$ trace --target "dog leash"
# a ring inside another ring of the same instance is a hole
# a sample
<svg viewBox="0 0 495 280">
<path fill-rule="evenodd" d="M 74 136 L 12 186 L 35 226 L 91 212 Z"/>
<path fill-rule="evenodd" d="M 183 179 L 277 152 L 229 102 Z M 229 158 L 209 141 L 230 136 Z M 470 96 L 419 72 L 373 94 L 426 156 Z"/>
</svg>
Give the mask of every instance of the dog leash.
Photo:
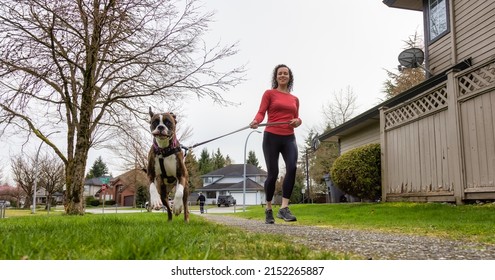
<svg viewBox="0 0 495 280">
<path fill-rule="evenodd" d="M 239 132 L 248 128 L 250 128 L 250 125 L 249 125 L 239 129 L 223 135 L 217 137 L 206 141 L 195 144 L 185 149 L 191 149 L 196 147 L 210 142 L 216 140 L 230 135 L 235 133 Z M 286 124 L 288 124 L 291 122 L 271 122 L 273 123 L 269 123 L 259 124 L 258 127 L 270 126 Z"/>
</svg>

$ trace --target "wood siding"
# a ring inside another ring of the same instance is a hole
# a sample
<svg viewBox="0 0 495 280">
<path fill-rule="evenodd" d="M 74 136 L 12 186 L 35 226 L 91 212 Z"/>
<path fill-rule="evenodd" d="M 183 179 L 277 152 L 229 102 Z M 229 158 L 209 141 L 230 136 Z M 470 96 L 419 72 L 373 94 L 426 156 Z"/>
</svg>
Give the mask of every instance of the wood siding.
<svg viewBox="0 0 495 280">
<path fill-rule="evenodd" d="M 428 64 L 427 66 L 434 75 L 443 71 L 448 68 L 452 66 L 452 62 L 451 55 L 452 57 L 451 46 L 450 33 L 444 36 L 429 46 L 428 60 Z"/>
<path fill-rule="evenodd" d="M 377 123 L 367 127 L 357 132 L 353 133 L 341 138 L 341 142 L 340 151 L 341 154 L 353 149 L 367 144 L 376 143 L 380 143 L 379 123 Z"/>
<path fill-rule="evenodd" d="M 451 20 L 451 32 L 447 34 L 438 40 L 427 46 L 428 58 L 427 66 L 433 74 L 439 73 L 468 58 L 472 58 L 474 65 L 493 56 L 493 51 L 495 43 L 495 11 L 495 1 L 474 0 L 470 1 L 460 0 L 453 0 L 451 3 L 451 10 L 454 9 L 453 24 Z"/>
<path fill-rule="evenodd" d="M 495 12 L 495 1 L 475 0 L 465 1 L 455 0 L 455 17 L 456 45 L 458 61 L 469 57 L 473 57 L 473 64 L 476 64 L 487 59 L 492 56 L 495 43 Z"/>
</svg>

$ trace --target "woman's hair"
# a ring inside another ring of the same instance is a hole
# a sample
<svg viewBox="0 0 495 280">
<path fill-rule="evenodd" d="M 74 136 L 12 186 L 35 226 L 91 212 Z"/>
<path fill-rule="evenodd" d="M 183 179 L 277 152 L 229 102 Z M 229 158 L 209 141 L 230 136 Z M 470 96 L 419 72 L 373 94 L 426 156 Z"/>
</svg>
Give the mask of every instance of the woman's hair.
<svg viewBox="0 0 495 280">
<path fill-rule="evenodd" d="M 274 69 L 272 77 L 272 89 L 276 89 L 278 87 L 277 76 L 278 69 L 282 67 L 286 67 L 289 71 L 289 81 L 287 86 L 290 93 L 291 89 L 292 90 L 294 78 L 292 72 L 290 68 L 284 64 L 278 64 Z"/>
</svg>

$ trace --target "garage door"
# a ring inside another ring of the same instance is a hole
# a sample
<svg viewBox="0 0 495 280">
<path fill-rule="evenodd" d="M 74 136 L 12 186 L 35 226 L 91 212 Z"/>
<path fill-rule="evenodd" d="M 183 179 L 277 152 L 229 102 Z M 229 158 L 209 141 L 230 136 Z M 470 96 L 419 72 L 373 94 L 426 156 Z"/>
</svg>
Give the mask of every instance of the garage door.
<svg viewBox="0 0 495 280">
<path fill-rule="evenodd" d="M 246 192 L 246 205 L 260 205 L 261 203 L 259 198 L 257 198 L 257 193 L 250 192 Z M 243 197 L 243 192 L 237 193 L 232 192 L 231 194 L 236 200 L 237 205 L 243 205 L 244 198 Z"/>
<path fill-rule="evenodd" d="M 133 195 L 131 196 L 125 196 L 124 199 L 124 205 L 122 206 L 134 206 L 134 197 Z"/>
</svg>

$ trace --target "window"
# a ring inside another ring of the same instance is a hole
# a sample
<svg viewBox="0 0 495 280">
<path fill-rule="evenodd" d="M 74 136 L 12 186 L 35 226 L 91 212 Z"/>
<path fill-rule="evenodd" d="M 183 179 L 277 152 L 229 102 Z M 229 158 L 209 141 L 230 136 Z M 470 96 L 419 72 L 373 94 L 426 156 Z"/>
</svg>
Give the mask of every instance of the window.
<svg viewBox="0 0 495 280">
<path fill-rule="evenodd" d="M 216 197 L 216 192 L 214 191 L 210 191 L 206 192 L 206 198 L 213 199 L 217 198 Z"/>
<path fill-rule="evenodd" d="M 209 184 L 213 182 L 213 178 L 211 177 L 206 177 L 203 179 L 204 183 L 205 184 Z"/>
<path fill-rule="evenodd" d="M 429 40 L 430 43 L 441 37 L 449 31 L 448 13 L 448 9 L 447 0 L 426 0 L 427 4 L 427 21 Z"/>
</svg>

